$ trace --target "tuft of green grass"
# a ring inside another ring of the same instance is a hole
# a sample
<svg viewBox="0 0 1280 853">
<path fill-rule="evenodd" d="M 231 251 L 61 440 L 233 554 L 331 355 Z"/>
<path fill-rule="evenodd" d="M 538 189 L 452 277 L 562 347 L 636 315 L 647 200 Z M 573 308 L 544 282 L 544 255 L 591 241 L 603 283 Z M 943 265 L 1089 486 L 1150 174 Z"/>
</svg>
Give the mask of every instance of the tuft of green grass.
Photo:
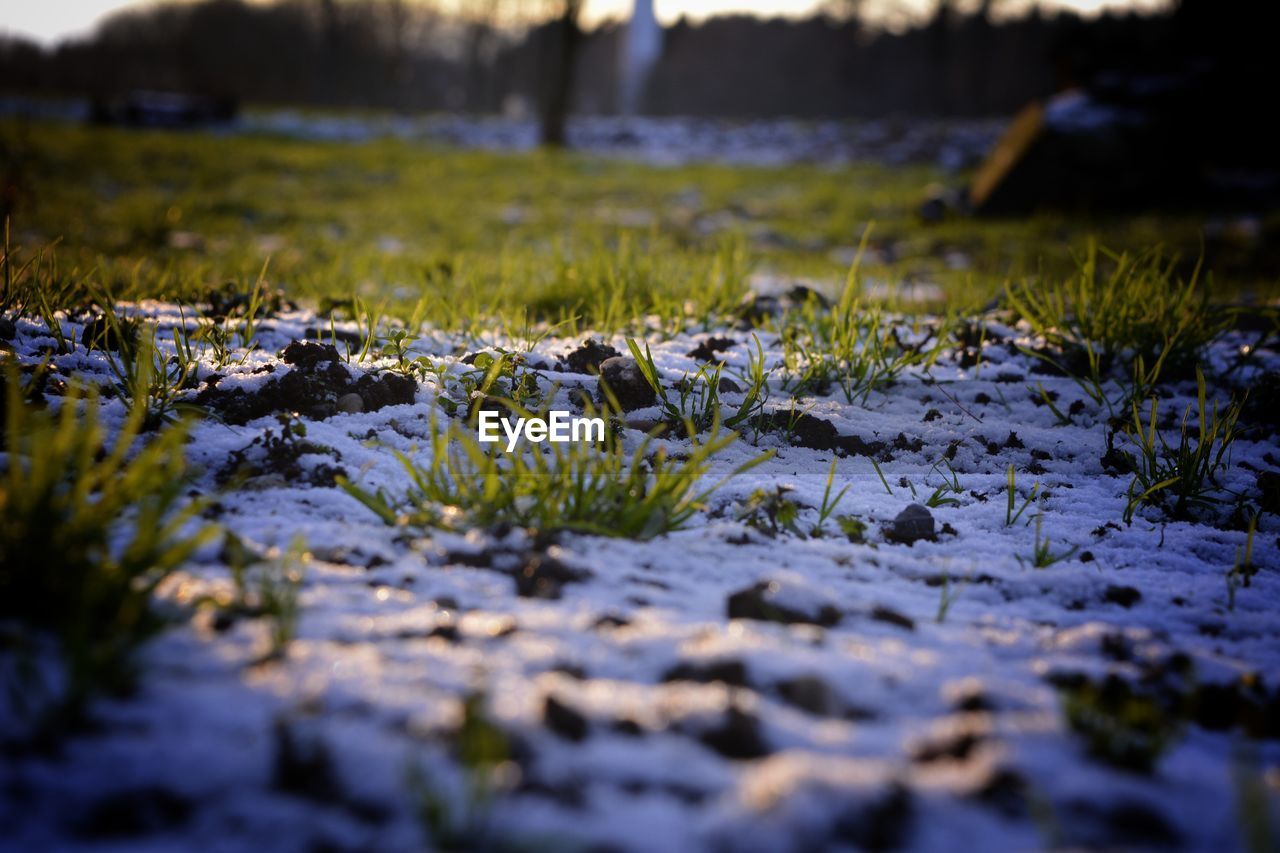
<svg viewBox="0 0 1280 853">
<path fill-rule="evenodd" d="M 172 330 L 174 355 L 167 354 L 156 342 L 156 329 L 149 324 L 123 325 L 112 310 L 103 315 L 119 340 L 118 352 L 105 354 L 115 379 L 117 392 L 134 407 L 146 412 L 143 429 L 153 429 L 163 423 L 173 423 L 182 414 L 200 414 L 200 408 L 181 399 L 196 386 L 199 356 L 191 342 L 191 336 L 184 324 Z"/>
<path fill-rule="evenodd" d="M 1238 547 L 1232 568 L 1228 572 L 1226 578 L 1228 593 L 1228 610 L 1233 612 L 1235 604 L 1237 590 L 1242 586 L 1249 587 L 1259 568 L 1253 561 L 1253 548 L 1257 522 L 1257 514 L 1250 515 L 1247 531 L 1246 541 L 1243 547 Z"/>
<path fill-rule="evenodd" d="M 485 713 L 486 699 L 484 693 L 476 692 L 467 696 L 463 703 L 461 724 L 452 738 L 454 755 L 464 775 L 462 790 L 452 791 L 427 775 L 423 768 L 416 764 L 410 765 L 407 775 L 407 786 L 418 820 L 429 836 L 432 848 L 446 851 L 496 847 L 505 850 L 507 840 L 495 838 L 489 815 L 494 801 L 516 778 L 516 767 L 512 759 L 513 750 L 509 736 Z"/>
<path fill-rule="evenodd" d="M 1178 716 L 1163 707 L 1155 698 L 1138 692 L 1119 676 L 1111 675 L 1097 683 L 1089 681 L 1063 688 L 1060 695 L 1063 714 L 1069 727 L 1084 740 L 1089 754 L 1113 766 L 1140 773 L 1150 773 L 1164 752 L 1180 733 L 1181 727 Z"/>
<path fill-rule="evenodd" d="M 1230 317 L 1209 304 L 1209 288 L 1200 286 L 1200 264 L 1186 277 L 1178 276 L 1179 259 L 1159 246 L 1135 253 L 1109 251 L 1091 240 L 1084 254 L 1078 258 L 1075 273 L 1065 277 L 1035 277 L 1006 285 L 1005 302 L 1061 353 L 1062 362 L 1038 350 L 1027 352 L 1056 366 L 1063 374 L 1079 377 L 1083 388 L 1102 403 L 1104 385 L 1113 375 L 1136 384 L 1130 396 L 1140 398 L 1166 371 L 1184 372 L 1194 365 L 1203 349 L 1230 325 Z"/>
<path fill-rule="evenodd" d="M 781 337 L 787 389 L 796 394 L 828 394 L 839 388 L 848 403 L 865 403 L 871 393 L 884 389 L 910 368 L 928 369 L 942 353 L 942 340 L 936 332 L 930 332 L 923 341 L 912 344 L 904 343 L 899 328 L 878 306 L 865 306 L 852 297 L 855 279 L 851 276 L 839 304 L 823 308 L 814 300 L 809 300 L 784 321 Z"/>
<path fill-rule="evenodd" d="M 689 450 L 677 459 L 647 437 L 628 455 L 618 437 L 609 434 L 599 446 L 589 442 L 547 443 L 545 452 L 537 446 L 521 446 L 508 455 L 497 443 L 487 450 L 470 431 L 453 424 L 441 428 L 433 422 L 429 461 L 423 465 L 397 453 L 414 486 L 399 501 L 365 490 L 340 477 L 341 487 L 388 524 L 453 529 L 481 528 L 502 522 L 539 531 L 566 530 L 597 535 L 646 539 L 681 528 L 704 508 L 707 500 L 726 480 L 769 459 L 769 451 L 736 468 L 720 481 L 705 489 L 701 483 L 713 456 L 733 443 L 738 437 L 715 426 L 703 441 L 693 436 Z"/>
<path fill-rule="evenodd" d="M 1053 552 L 1049 538 L 1042 536 L 1042 530 L 1043 514 L 1037 514 L 1035 521 L 1035 531 L 1032 557 L 1028 562 L 1035 568 L 1047 568 L 1057 563 L 1071 558 L 1078 550 L 1080 546 L 1074 546 L 1065 551 L 1057 553 Z M 1018 557 L 1020 563 L 1022 558 Z"/>
<path fill-rule="evenodd" d="M 666 423 L 678 431 L 683 428 L 693 429 L 697 433 L 704 432 L 718 424 L 729 429 L 736 429 L 756 419 L 763 411 L 769 395 L 768 381 L 770 372 L 764 366 L 763 348 L 757 336 L 755 353 L 749 353 L 749 365 L 742 378 L 747 385 L 740 393 L 743 399 L 726 415 L 726 407 L 721 397 L 724 364 L 704 365 L 693 375 L 686 374 L 677 385 L 675 399 L 663 383 L 647 343 L 642 352 L 634 339 L 627 339 L 628 347 L 644 379 L 655 392 Z"/>
<path fill-rule="evenodd" d="M 1215 476 L 1226 466 L 1226 458 L 1237 435 L 1237 422 L 1242 406 L 1237 402 L 1230 402 L 1221 412 L 1216 401 L 1210 410 L 1206 397 L 1206 385 L 1203 373 L 1197 368 L 1197 401 L 1195 405 L 1198 429 L 1194 439 L 1189 429 L 1192 407 L 1188 406 L 1181 420 L 1177 445 L 1170 444 L 1158 428 L 1158 401 L 1152 397 L 1147 424 L 1143 423 L 1141 410 L 1136 401 L 1132 405 L 1132 423 L 1127 431 L 1136 452 L 1125 452 L 1125 459 L 1133 474 L 1124 515 L 1125 524 L 1130 524 L 1136 511 L 1145 504 L 1163 506 L 1173 518 L 1184 519 L 1224 502 L 1217 494 L 1219 487 Z"/>
<path fill-rule="evenodd" d="M 257 563 L 249 579 L 254 589 L 253 606 L 256 612 L 267 619 L 269 624 L 269 648 L 263 660 L 275 660 L 283 657 L 295 635 L 300 612 L 299 595 L 301 589 L 305 564 L 309 558 L 304 539 L 297 535 L 287 549 L 276 554 L 272 558 Z"/>
<path fill-rule="evenodd" d="M 187 529 L 201 508 L 200 502 L 184 500 L 187 472 L 183 451 L 187 430 L 181 424 L 168 428 L 135 450 L 147 411 L 136 404 L 109 446 L 98 419 L 99 399 L 71 388 L 56 415 L 36 409 L 22 399 L 19 376 L 11 367 L 5 374 L 4 474 L 0 484 L 0 620 L 10 620 L 56 640 L 65 673 L 65 689 L 58 703 L 73 714 L 94 691 L 121 691 L 131 684 L 133 654 L 142 643 L 162 627 L 163 621 L 151 606 L 152 591 L 214 533 L 213 528 Z"/>
<path fill-rule="evenodd" d="M 1039 491 L 1039 481 L 1033 485 L 1027 497 L 1019 507 L 1017 504 L 1016 471 L 1011 463 L 1007 469 L 1007 487 L 1006 492 L 1007 498 L 1005 527 L 1012 527 L 1035 500 Z"/>
</svg>

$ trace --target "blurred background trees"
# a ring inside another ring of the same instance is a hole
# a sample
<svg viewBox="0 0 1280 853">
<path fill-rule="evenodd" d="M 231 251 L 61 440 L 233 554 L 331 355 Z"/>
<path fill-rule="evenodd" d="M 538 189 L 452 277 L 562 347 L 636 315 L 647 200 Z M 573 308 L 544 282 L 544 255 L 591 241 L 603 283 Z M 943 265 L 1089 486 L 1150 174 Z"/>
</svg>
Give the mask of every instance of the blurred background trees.
<svg viewBox="0 0 1280 853">
<path fill-rule="evenodd" d="M 546 140 L 562 138 L 566 113 L 608 114 L 629 107 L 641 113 L 717 117 L 986 116 L 1010 114 L 1029 99 L 1092 80 L 1099 72 L 1154 73 L 1188 69 L 1196 62 L 1228 64 L 1237 90 L 1254 78 L 1273 79 L 1274 4 L 1229 0 L 1180 0 L 1160 14 L 1113 13 L 1089 18 L 1033 6 L 1019 15 L 1007 0 L 936 0 L 921 12 L 895 14 L 894 2 L 830 0 L 810 19 L 723 16 L 696 22 L 680 19 L 663 31 L 661 51 L 642 89 L 621 102 L 619 67 L 626 25 L 606 20 L 584 29 L 583 0 L 200 0 L 126 10 L 105 21 L 91 37 L 47 48 L 12 38 L 0 39 L 0 91 L 30 95 L 73 95 L 104 98 L 139 89 L 183 91 L 262 104 L 541 115 Z"/>
</svg>

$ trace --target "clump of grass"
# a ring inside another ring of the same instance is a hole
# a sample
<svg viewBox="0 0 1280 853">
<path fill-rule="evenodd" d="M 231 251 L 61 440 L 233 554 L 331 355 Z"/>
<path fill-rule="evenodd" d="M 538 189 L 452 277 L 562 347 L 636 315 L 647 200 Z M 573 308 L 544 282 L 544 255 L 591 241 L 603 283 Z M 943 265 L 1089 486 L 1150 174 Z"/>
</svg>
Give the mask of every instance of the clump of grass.
<svg viewBox="0 0 1280 853">
<path fill-rule="evenodd" d="M 151 592 L 213 534 L 211 527 L 192 532 L 185 529 L 201 508 L 199 501 L 183 502 L 187 473 L 183 452 L 187 432 L 181 424 L 165 430 L 136 452 L 132 452 L 147 414 L 143 406 L 133 406 L 114 441 L 108 445 L 98 418 L 98 398 L 71 389 L 55 416 L 24 403 L 15 370 L 5 373 L 4 477 L 0 484 L 0 617 L 55 638 L 65 672 L 65 688 L 55 702 L 73 714 L 94 691 L 120 691 L 131 684 L 133 652 L 164 624 L 151 606 Z"/>
<path fill-rule="evenodd" d="M 854 279 L 852 275 L 837 305 L 825 308 L 812 299 L 787 319 L 780 339 L 783 347 L 788 389 L 798 394 L 811 393 L 826 395 L 838 387 L 848 403 L 864 403 L 870 394 L 891 384 L 905 371 L 912 367 L 929 368 L 941 354 L 942 348 L 934 332 L 916 344 L 904 343 L 897 325 L 886 317 L 878 306 L 863 307 L 853 295 Z"/>
<path fill-rule="evenodd" d="M 866 527 L 856 516 L 835 514 L 840 502 L 850 489 L 849 484 L 833 494 L 836 468 L 836 462 L 833 458 L 826 481 L 822 500 L 816 511 L 816 520 L 806 531 L 799 523 L 802 510 L 809 509 L 788 498 L 792 487 L 779 485 L 771 489 L 756 489 L 742 502 L 736 517 L 751 527 L 771 536 L 788 533 L 799 538 L 823 538 L 827 533 L 827 525 L 831 520 L 851 541 L 862 542 Z"/>
<path fill-rule="evenodd" d="M 897 325 L 885 316 L 879 305 L 866 306 L 861 302 L 859 270 L 869 237 L 869 229 L 864 233 L 855 258 L 849 269 L 838 300 L 831 306 L 822 299 L 808 299 L 782 319 L 779 339 L 783 347 L 787 388 L 797 394 L 830 394 L 833 387 L 840 388 L 848 403 L 865 402 L 870 394 L 891 384 L 907 369 L 916 366 L 928 369 L 941 354 L 943 334 L 935 330 L 914 345 L 904 343 Z"/>
<path fill-rule="evenodd" d="M 1135 512 L 1144 505 L 1160 505 L 1174 518 L 1184 519 L 1224 502 L 1215 494 L 1219 489 L 1215 476 L 1226 466 L 1226 458 L 1237 435 L 1236 427 L 1241 408 L 1238 402 L 1229 403 L 1221 412 L 1216 402 L 1209 409 L 1203 373 L 1197 368 L 1197 435 L 1193 438 L 1189 429 L 1192 407 L 1188 406 L 1181 421 L 1177 446 L 1170 444 L 1158 429 L 1158 401 L 1152 397 L 1147 424 L 1143 423 L 1141 409 L 1135 401 L 1132 405 L 1132 423 L 1127 431 L 1137 452 L 1124 452 L 1126 463 L 1133 473 L 1124 518 L 1126 524 L 1131 523 Z"/>
<path fill-rule="evenodd" d="M 721 393 L 724 364 L 704 365 L 693 375 L 686 374 L 677 385 L 675 398 L 662 382 L 647 342 L 642 352 L 635 340 L 628 339 L 627 344 L 642 375 L 655 392 L 665 421 L 673 428 L 689 427 L 696 433 L 705 432 L 717 423 L 732 430 L 750 422 L 762 413 L 769 394 L 768 383 L 769 371 L 765 369 L 763 349 L 759 339 L 755 337 L 756 353 L 749 353 L 749 365 L 742 378 L 746 383 L 741 402 L 726 415 Z"/>
<path fill-rule="evenodd" d="M 1128 682 L 1116 675 L 1110 675 L 1098 683 L 1089 681 L 1063 688 L 1061 695 L 1062 709 L 1067 723 L 1074 732 L 1083 738 L 1090 754 L 1111 765 L 1140 773 L 1150 773 L 1165 750 L 1176 738 L 1180 730 L 1180 719 L 1151 696 L 1135 691 Z"/>
<path fill-rule="evenodd" d="M 411 765 L 407 775 L 407 787 L 419 821 L 429 835 L 433 848 L 443 850 L 470 850 L 488 847 L 494 842 L 489 816 L 494 799 L 518 777 L 518 770 L 511 758 L 513 751 L 508 736 L 485 712 L 486 698 L 482 692 L 469 694 L 463 703 L 463 719 L 453 739 L 454 755 L 465 775 L 461 792 L 453 792 L 429 777 L 419 765 Z"/>
<path fill-rule="evenodd" d="M 787 486 L 778 485 L 771 489 L 756 489 L 748 496 L 739 509 L 737 518 L 748 526 L 774 537 L 784 531 L 803 538 L 803 533 L 797 524 L 800 512 L 800 506 L 786 496 L 793 490 Z"/>
<path fill-rule="evenodd" d="M 75 351 L 75 340 L 64 335 L 60 313 L 71 309 L 85 294 L 84 288 L 74 279 L 59 276 L 57 270 L 56 241 L 40 249 L 24 261 L 20 261 L 19 249 L 10 243 L 9 223 L 6 219 L 3 253 L 0 257 L 0 280 L 3 284 L 3 290 L 0 294 L 0 317 L 12 320 L 25 315 L 37 318 L 43 323 L 59 354 L 67 354 Z"/>
<path fill-rule="evenodd" d="M 963 496 L 964 492 L 959 480 L 957 473 L 948 461 L 944 459 L 940 462 L 945 466 L 950 476 L 942 475 L 943 483 L 935 489 L 925 501 L 925 505 L 930 508 L 938 508 L 944 506 L 958 506 L 961 502 L 959 498 L 950 495 Z M 934 463 L 933 470 L 938 471 L 938 463 Z"/>
<path fill-rule="evenodd" d="M 1088 376 L 1088 387 L 1098 390 L 1115 371 L 1123 381 L 1135 376 L 1148 387 L 1158 381 L 1162 369 L 1184 370 L 1193 365 L 1202 349 L 1223 332 L 1231 320 L 1210 307 L 1207 288 L 1199 287 L 1199 264 L 1188 279 L 1176 275 L 1177 259 L 1158 247 L 1137 253 L 1114 253 L 1092 243 L 1078 260 L 1075 274 L 1064 279 L 1029 279 L 1006 286 L 1005 301 L 1054 347 L 1063 353 L 1063 364 L 1042 353 L 1031 353 L 1057 366 L 1064 374 Z"/>
<path fill-rule="evenodd" d="M 522 354 L 496 348 L 493 352 L 480 352 L 475 354 L 469 367 L 459 369 L 441 361 L 434 361 L 422 355 L 408 362 L 410 371 L 415 371 L 425 378 L 432 377 L 438 389 L 437 404 L 451 416 L 461 413 L 470 418 L 483 408 L 504 408 L 507 401 L 519 408 L 531 409 L 540 406 L 545 396 L 540 384 L 538 372 L 529 366 L 527 358 Z"/>
<path fill-rule="evenodd" d="M 185 393 L 196 388 L 199 363 L 199 355 L 192 346 L 190 336 L 184 325 L 171 331 L 175 354 L 169 355 L 158 345 L 155 328 L 148 324 L 138 324 L 137 328 L 129 329 L 120 324 L 114 313 L 109 311 L 106 316 L 111 327 L 117 330 L 119 345 L 116 355 L 107 354 L 108 363 L 115 377 L 117 391 L 135 407 L 145 411 L 144 429 L 152 429 L 163 423 L 172 423 L 183 413 L 194 414 L 200 411 L 199 407 L 182 400 Z"/>
<path fill-rule="evenodd" d="M 300 612 L 299 597 L 305 564 L 309 557 L 304 540 L 299 536 L 293 539 L 289 548 L 256 565 L 248 579 L 253 588 L 253 609 L 269 622 L 269 647 L 264 659 L 271 660 L 283 657 L 295 635 Z"/>
<path fill-rule="evenodd" d="M 1016 473 L 1015 467 L 1011 463 L 1007 469 L 1007 497 L 1005 526 L 1010 527 L 1014 525 L 1026 510 L 1035 500 L 1039 491 L 1039 482 L 1034 484 L 1027 496 L 1020 506 L 1017 504 Z"/>
<path fill-rule="evenodd" d="M 295 635 L 300 609 L 299 594 L 302 586 L 305 567 L 310 558 L 302 535 L 295 536 L 287 549 L 274 548 L 262 554 L 250 547 L 232 531 L 226 531 L 219 557 L 230 571 L 233 588 L 230 596 L 222 595 L 208 599 L 209 603 L 231 618 L 244 617 L 266 619 L 268 646 L 258 662 L 263 663 L 283 658 Z"/>
<path fill-rule="evenodd" d="M 1042 530 L 1043 514 L 1037 514 L 1035 521 L 1035 531 L 1032 557 L 1028 562 L 1035 568 L 1047 568 L 1057 563 L 1071 558 L 1078 550 L 1079 546 L 1074 546 L 1065 551 L 1057 553 L 1053 552 L 1049 538 L 1042 536 Z M 1019 563 L 1023 559 L 1019 557 Z"/>
<path fill-rule="evenodd" d="M 1249 587 L 1258 570 L 1258 566 L 1253 561 L 1253 548 L 1257 522 L 1257 514 L 1250 516 L 1247 531 L 1246 541 L 1243 547 L 1237 548 L 1236 557 L 1232 567 L 1228 572 L 1226 577 L 1228 592 L 1228 610 L 1233 612 L 1235 604 L 1237 590 L 1242 586 Z"/>
<path fill-rule="evenodd" d="M 653 448 L 653 437 L 647 437 L 628 455 L 618 437 L 609 434 L 600 446 L 589 442 L 548 443 L 546 451 L 524 445 L 508 455 L 496 445 L 487 450 L 470 431 L 451 424 L 443 428 L 433 423 L 430 461 L 423 466 L 397 453 L 414 485 L 401 500 L 392 500 L 380 491 L 373 494 L 340 477 L 339 485 L 388 524 L 461 529 L 504 523 L 541 531 L 564 530 L 607 536 L 647 539 L 685 526 L 705 505 L 708 498 L 724 481 L 770 458 L 768 452 L 738 467 L 718 483 L 704 489 L 700 484 L 713 456 L 734 442 L 736 434 L 715 428 L 705 440 L 692 440 L 689 450 L 678 458 L 670 457 L 664 447 Z"/>
</svg>

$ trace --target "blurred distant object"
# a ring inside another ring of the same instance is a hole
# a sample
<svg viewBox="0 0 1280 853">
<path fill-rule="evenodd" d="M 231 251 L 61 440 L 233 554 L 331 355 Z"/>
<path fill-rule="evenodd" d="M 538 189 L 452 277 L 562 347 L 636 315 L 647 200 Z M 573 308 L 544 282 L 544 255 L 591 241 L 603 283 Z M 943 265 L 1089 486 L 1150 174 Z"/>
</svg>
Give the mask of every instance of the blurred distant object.
<svg viewBox="0 0 1280 853">
<path fill-rule="evenodd" d="M 1273 80 L 1276 4 L 1223 0 L 1183 0 L 1175 13 L 1168 38 L 1125 67 L 1099 67 L 1095 61 L 1080 60 L 1083 44 L 1064 47 L 1062 60 L 1072 85 L 1046 100 L 1034 100 L 1017 114 L 978 170 L 967 195 L 968 205 L 978 215 L 1011 216 L 1042 209 L 1107 212 L 1146 209 L 1273 209 L 1280 205 L 1280 150 L 1262 81 Z"/>
<path fill-rule="evenodd" d="M 654 10 L 653 0 L 634 0 L 633 12 L 625 30 L 625 40 L 621 55 L 621 77 L 619 85 L 619 112 L 624 115 L 631 115 L 638 112 L 642 95 L 653 68 L 661 56 L 663 32 L 657 21 Z"/>
<path fill-rule="evenodd" d="M 1068 11 L 995 14 L 1002 0 L 916 2 L 917 13 L 888 22 L 878 11 L 896 3 L 845 0 L 807 19 L 723 15 L 700 20 L 681 18 L 662 29 L 651 17 L 651 0 L 614 5 L 635 20 L 583 22 L 583 0 L 192 0 L 139 4 L 107 19 L 91 36 L 49 47 L 0 35 L 0 91 L 29 96 L 82 96 L 143 90 L 224 93 L 248 104 L 497 114 L 512 97 L 532 105 L 554 137 L 559 115 L 639 114 L 735 118 L 785 117 L 806 118 L 987 117 L 1005 115 L 1059 87 L 1054 45 L 1073 39 L 1087 43 L 1089 56 L 1103 64 L 1142 54 L 1148 45 L 1166 40 L 1171 15 L 1118 13 L 1082 18 Z"/>
<path fill-rule="evenodd" d="M 239 105 L 233 98 L 221 98 L 185 93 L 167 92 L 135 91 L 118 98 L 96 98 L 91 105 L 89 118 L 92 123 L 98 124 L 156 128 L 191 129 L 230 124 L 238 117 Z"/>
<path fill-rule="evenodd" d="M 1113 88 L 1073 89 L 1042 102 L 1033 102 L 1020 111 L 980 166 L 967 195 L 968 206 L 977 215 L 1012 216 L 1043 209 L 1082 211 L 1126 211 L 1162 208 L 1256 208 L 1276 205 L 1280 174 L 1259 164 L 1251 169 L 1236 160 L 1229 147 L 1190 145 L 1180 135 L 1189 134 L 1188 126 L 1203 119 L 1194 108 L 1193 84 L 1174 78 L 1111 79 Z"/>
</svg>

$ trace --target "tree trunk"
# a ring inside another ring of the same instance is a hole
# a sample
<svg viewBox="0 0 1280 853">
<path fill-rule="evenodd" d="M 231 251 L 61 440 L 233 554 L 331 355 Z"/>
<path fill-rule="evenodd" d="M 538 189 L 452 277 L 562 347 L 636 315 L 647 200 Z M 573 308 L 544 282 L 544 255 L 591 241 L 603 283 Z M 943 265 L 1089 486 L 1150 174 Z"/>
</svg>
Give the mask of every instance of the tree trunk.
<svg viewBox="0 0 1280 853">
<path fill-rule="evenodd" d="M 545 78 L 541 116 L 540 139 L 542 145 L 552 147 L 564 147 L 566 140 L 566 124 L 571 97 L 575 62 L 581 37 L 579 26 L 579 15 L 583 0 L 563 0 L 562 13 L 552 32 L 551 61 Z"/>
</svg>

